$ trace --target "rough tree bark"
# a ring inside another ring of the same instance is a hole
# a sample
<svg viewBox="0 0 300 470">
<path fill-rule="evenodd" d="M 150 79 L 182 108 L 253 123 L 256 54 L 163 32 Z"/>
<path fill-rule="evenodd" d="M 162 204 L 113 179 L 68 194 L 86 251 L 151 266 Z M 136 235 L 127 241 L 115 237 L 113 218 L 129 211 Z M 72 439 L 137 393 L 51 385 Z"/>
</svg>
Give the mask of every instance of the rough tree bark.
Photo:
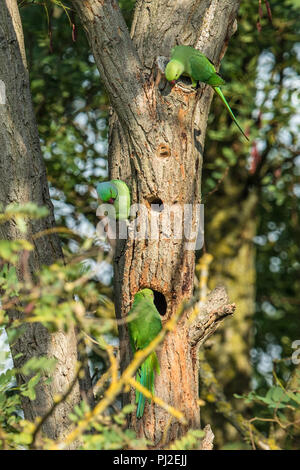
<svg viewBox="0 0 300 470">
<path fill-rule="evenodd" d="M 151 203 L 163 204 L 162 210 L 157 217 L 162 218 L 168 207 L 184 207 L 185 203 L 195 205 L 200 202 L 201 169 L 207 119 L 213 92 L 209 86 L 200 85 L 198 90 L 191 89 L 187 80 L 173 86 L 167 82 L 157 66 L 157 57 L 163 56 L 169 57 L 171 48 L 176 44 L 190 45 L 199 49 L 218 65 L 226 49 L 228 41 L 234 29 L 236 16 L 239 5 L 239 0 L 138 0 L 130 34 L 122 17 L 116 0 L 72 0 L 85 29 L 101 76 L 109 94 L 113 110 L 110 118 L 109 167 L 110 177 L 123 179 L 131 188 L 132 202 L 142 204 L 150 212 Z M 186 249 L 186 238 L 178 239 L 174 233 L 176 229 L 169 224 L 170 237 L 160 232 L 157 240 L 145 239 L 131 239 L 118 241 L 114 262 L 116 311 L 119 318 L 126 315 L 132 303 L 134 295 L 140 288 L 149 287 L 155 291 L 157 303 L 163 322 L 173 315 L 183 300 L 191 297 L 194 280 L 194 251 Z M 181 319 L 175 331 L 168 335 L 159 353 L 161 372 L 156 381 L 157 395 L 184 413 L 188 423 L 186 427 L 174 420 L 166 427 L 169 417 L 164 410 L 152 404 L 146 407 L 143 419 L 136 421 L 133 415 L 133 423 L 139 434 L 148 437 L 159 447 L 163 435 L 167 442 L 183 434 L 187 428 L 200 428 L 200 415 L 198 403 L 198 373 L 197 354 L 199 343 L 191 339 L 190 332 L 196 326 L 188 324 L 188 314 Z M 130 359 L 130 350 L 126 328 L 120 327 L 120 343 L 122 368 Z M 217 291 L 216 295 L 220 294 L 219 307 L 227 302 L 222 291 Z M 191 227 L 195 229 L 196 219 L 193 211 Z"/>
<path fill-rule="evenodd" d="M 42 219 L 27 222 L 27 232 L 26 237 L 35 247 L 28 260 L 30 273 L 36 273 L 42 265 L 49 265 L 62 257 L 62 253 L 59 240 L 56 234 L 39 237 L 33 241 L 33 235 L 54 226 L 53 206 L 50 199 L 47 180 L 31 98 L 22 27 L 16 0 L 3 0 L 0 5 L 0 78 L 5 85 L 6 103 L 0 105 L 0 204 L 3 208 L 12 203 L 24 204 L 30 201 L 49 209 L 49 215 Z M 28 324 L 25 332 L 11 347 L 13 358 L 19 354 L 19 359 L 14 359 L 15 366 L 20 367 L 29 359 L 35 356 L 55 357 L 58 361 L 50 384 L 46 385 L 42 383 L 36 387 L 36 399 L 32 401 L 23 397 L 23 407 L 25 418 L 32 420 L 39 416 L 44 416 L 54 404 L 53 397 L 66 391 L 76 376 L 77 350 L 77 342 L 74 329 L 70 328 L 68 334 L 61 331 L 51 335 L 41 324 Z M 59 405 L 43 425 L 43 430 L 47 436 L 54 439 L 63 438 L 70 430 L 71 423 L 68 415 L 75 405 L 81 401 L 80 387 L 77 381 L 67 401 Z M 0 224 L 0 238 L 10 240 L 24 238 L 24 234 L 20 233 L 13 220 L 4 224 Z M 17 269 L 19 278 L 24 279 L 24 265 L 21 254 Z M 18 376 L 20 383 L 26 382 L 28 377 Z M 20 313 L 11 312 L 12 319 Z"/>
</svg>

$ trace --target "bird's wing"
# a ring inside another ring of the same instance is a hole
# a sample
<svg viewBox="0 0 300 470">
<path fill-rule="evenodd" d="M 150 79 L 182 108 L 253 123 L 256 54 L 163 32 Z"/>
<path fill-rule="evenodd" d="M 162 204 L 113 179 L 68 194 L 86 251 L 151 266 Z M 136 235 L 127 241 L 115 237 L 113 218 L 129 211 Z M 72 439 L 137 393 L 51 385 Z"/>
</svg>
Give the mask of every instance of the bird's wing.
<svg viewBox="0 0 300 470">
<path fill-rule="evenodd" d="M 201 55 L 191 55 L 189 59 L 190 66 L 191 70 L 191 75 L 194 80 L 206 82 L 211 76 L 215 72 L 214 67 L 208 60 L 205 56 Z"/>
</svg>

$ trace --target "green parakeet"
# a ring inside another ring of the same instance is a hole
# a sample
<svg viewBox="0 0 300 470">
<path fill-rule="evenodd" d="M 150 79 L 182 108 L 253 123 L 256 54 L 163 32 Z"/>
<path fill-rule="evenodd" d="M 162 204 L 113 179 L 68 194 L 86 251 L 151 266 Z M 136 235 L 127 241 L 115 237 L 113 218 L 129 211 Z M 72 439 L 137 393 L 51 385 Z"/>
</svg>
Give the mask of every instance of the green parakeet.
<svg viewBox="0 0 300 470">
<path fill-rule="evenodd" d="M 128 219 L 129 215 L 130 205 L 130 194 L 128 186 L 123 181 L 115 179 L 107 182 L 98 183 L 97 187 L 97 191 L 98 195 L 102 202 L 114 205 L 116 219 L 123 220 Z"/>
<path fill-rule="evenodd" d="M 128 322 L 130 341 L 133 353 L 148 346 L 161 330 L 162 326 L 160 315 L 154 304 L 154 295 L 152 290 L 147 288 L 139 291 L 135 295 L 132 307 L 127 315 L 132 316 L 132 320 Z M 158 359 L 156 353 L 152 352 L 141 365 L 136 376 L 136 380 L 154 395 L 154 386 L 155 372 L 160 373 L 160 369 Z M 143 394 L 136 390 L 137 416 L 139 419 L 143 416 L 146 398 Z"/>
<path fill-rule="evenodd" d="M 231 117 L 246 139 L 249 140 L 241 127 L 237 121 L 229 105 L 220 88 L 225 82 L 217 72 L 212 62 L 204 55 L 200 51 L 188 46 L 180 45 L 173 48 L 171 52 L 171 59 L 168 63 L 165 70 L 165 75 L 168 81 L 176 80 L 182 75 L 189 76 L 192 81 L 192 86 L 196 87 L 198 81 L 200 81 L 211 85 L 220 97 L 227 109 Z"/>
</svg>

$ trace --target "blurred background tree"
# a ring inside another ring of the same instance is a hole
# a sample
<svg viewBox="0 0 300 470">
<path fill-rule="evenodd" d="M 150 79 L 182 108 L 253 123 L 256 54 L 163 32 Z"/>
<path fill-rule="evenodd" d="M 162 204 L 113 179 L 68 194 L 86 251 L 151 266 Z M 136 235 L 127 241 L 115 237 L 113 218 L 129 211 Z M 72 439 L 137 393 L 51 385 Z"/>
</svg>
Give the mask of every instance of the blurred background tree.
<svg viewBox="0 0 300 470">
<path fill-rule="evenodd" d="M 260 2 L 242 3 L 239 13 L 238 30 L 231 42 L 222 64 L 221 73 L 228 82 L 227 88 L 233 108 L 246 120 L 251 138 L 250 149 L 245 146 L 218 100 L 214 100 L 207 134 L 204 170 L 204 185 L 203 193 L 206 217 L 206 250 L 214 256 L 211 266 L 210 288 L 221 282 L 227 286 L 231 299 L 237 303 L 237 313 L 218 334 L 213 337 L 213 347 L 206 352 L 207 359 L 215 371 L 228 399 L 235 393 L 243 393 L 250 388 L 265 392 L 272 382 L 273 360 L 291 356 L 291 346 L 299 327 L 299 251 L 296 246 L 299 235 L 299 121 L 299 28 L 299 5 L 295 2 L 275 2 Z M 224 422 L 216 427 L 220 445 L 225 444 L 229 437 L 237 436 L 232 427 Z M 278 362 L 277 370 L 285 381 L 291 370 L 289 362 Z M 204 399 L 208 396 L 205 390 L 200 392 Z M 212 411 L 213 407 L 204 407 L 204 415 L 208 408 Z M 207 419 L 213 419 L 208 411 Z M 243 408 L 240 403 L 236 403 L 239 409 Z"/>
</svg>

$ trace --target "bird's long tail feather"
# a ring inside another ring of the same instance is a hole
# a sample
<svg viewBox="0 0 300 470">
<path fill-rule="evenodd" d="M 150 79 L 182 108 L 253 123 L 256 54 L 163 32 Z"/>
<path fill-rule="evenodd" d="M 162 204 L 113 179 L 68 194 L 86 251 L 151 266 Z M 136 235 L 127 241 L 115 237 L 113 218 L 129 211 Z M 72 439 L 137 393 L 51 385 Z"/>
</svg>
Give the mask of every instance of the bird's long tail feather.
<svg viewBox="0 0 300 470">
<path fill-rule="evenodd" d="M 155 352 L 151 353 L 143 363 L 135 379 L 142 385 L 150 391 L 153 396 L 154 394 L 154 386 L 155 372 L 160 373 L 160 370 L 158 361 L 157 356 Z M 137 415 L 137 418 L 141 418 L 144 412 L 146 397 L 142 393 L 137 390 L 136 391 Z M 149 402 L 151 401 L 149 398 Z"/>
<path fill-rule="evenodd" d="M 249 140 L 245 133 L 239 124 L 230 107 L 220 87 L 216 86 L 215 85 L 214 89 L 220 97 L 227 109 L 230 115 L 237 126 L 246 139 L 249 141 Z"/>
</svg>

